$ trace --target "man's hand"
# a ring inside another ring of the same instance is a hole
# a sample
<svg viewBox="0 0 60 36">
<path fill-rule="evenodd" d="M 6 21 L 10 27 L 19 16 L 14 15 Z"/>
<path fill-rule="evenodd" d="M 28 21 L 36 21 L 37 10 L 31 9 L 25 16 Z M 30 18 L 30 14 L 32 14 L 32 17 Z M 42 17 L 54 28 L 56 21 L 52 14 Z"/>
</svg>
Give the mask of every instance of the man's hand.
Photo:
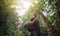
<svg viewBox="0 0 60 36">
<path fill-rule="evenodd" d="M 38 19 L 38 14 L 35 18 L 34 16 L 34 20 L 30 21 L 29 22 L 30 26 L 31 25 Z"/>
</svg>

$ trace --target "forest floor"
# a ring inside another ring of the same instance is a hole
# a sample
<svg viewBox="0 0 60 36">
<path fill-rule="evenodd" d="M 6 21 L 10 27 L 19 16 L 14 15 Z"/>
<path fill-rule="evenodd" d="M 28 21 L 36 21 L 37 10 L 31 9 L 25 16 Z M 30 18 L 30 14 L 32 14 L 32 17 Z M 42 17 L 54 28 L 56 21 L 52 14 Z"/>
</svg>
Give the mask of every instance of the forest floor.
<svg viewBox="0 0 60 36">
<path fill-rule="evenodd" d="M 20 30 L 18 30 L 18 36 L 25 36 L 25 34 Z"/>
</svg>

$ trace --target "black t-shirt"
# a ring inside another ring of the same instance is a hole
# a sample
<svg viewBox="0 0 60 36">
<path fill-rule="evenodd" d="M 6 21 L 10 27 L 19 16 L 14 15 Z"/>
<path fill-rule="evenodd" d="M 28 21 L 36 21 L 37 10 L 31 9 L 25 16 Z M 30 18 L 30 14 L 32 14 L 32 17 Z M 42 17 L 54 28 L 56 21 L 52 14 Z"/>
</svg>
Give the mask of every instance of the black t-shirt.
<svg viewBox="0 0 60 36">
<path fill-rule="evenodd" d="M 39 21 L 38 18 L 29 28 L 28 26 L 28 32 L 29 30 L 32 34 L 33 31 L 35 31 L 37 35 L 38 36 L 42 35 L 40 33 Z M 33 18 L 29 21 L 33 21 L 35 19 Z M 31 29 L 31 27 L 32 27 L 32 28 Z"/>
<path fill-rule="evenodd" d="M 38 19 L 33 23 L 32 27 L 33 25 L 33 30 L 39 32 L 40 30 L 39 24 L 39 20 Z M 33 21 L 35 19 L 33 18 L 30 20 Z"/>
</svg>

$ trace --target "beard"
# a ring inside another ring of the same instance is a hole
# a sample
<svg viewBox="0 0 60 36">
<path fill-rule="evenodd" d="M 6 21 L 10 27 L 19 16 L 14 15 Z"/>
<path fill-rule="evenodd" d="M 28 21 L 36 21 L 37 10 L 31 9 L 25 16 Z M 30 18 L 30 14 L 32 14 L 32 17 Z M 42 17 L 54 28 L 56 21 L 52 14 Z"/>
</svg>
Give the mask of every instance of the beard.
<svg viewBox="0 0 60 36">
<path fill-rule="evenodd" d="M 37 17 L 37 15 L 33 15 L 36 17 Z"/>
</svg>

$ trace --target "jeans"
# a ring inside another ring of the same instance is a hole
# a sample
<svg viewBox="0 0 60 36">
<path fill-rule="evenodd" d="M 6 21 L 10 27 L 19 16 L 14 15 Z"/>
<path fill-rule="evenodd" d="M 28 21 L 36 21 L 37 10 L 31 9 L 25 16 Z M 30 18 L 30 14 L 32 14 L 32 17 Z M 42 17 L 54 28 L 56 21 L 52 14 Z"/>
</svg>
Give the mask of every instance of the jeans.
<svg viewBox="0 0 60 36">
<path fill-rule="evenodd" d="M 34 31 L 32 31 L 31 34 L 31 36 L 38 36 L 36 32 Z"/>
<path fill-rule="evenodd" d="M 41 36 L 41 33 L 40 32 L 32 31 L 31 32 L 31 36 Z"/>
</svg>

